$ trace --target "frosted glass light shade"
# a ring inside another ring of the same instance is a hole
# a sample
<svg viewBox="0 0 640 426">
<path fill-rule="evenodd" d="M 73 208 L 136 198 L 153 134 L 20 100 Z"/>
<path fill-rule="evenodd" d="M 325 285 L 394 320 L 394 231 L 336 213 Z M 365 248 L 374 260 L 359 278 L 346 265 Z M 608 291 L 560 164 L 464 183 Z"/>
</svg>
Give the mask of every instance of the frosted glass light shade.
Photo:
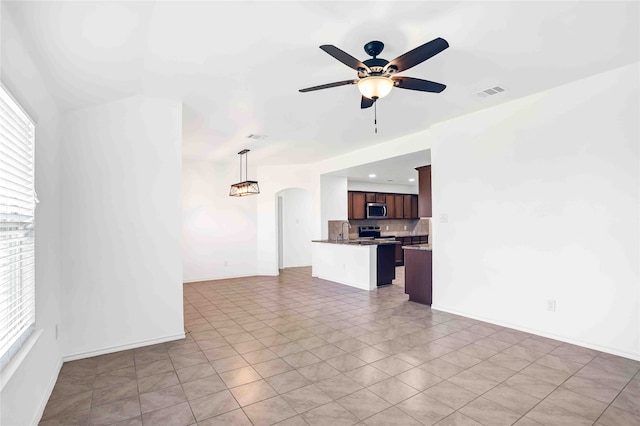
<svg viewBox="0 0 640 426">
<path fill-rule="evenodd" d="M 363 96 L 370 99 L 379 99 L 389 94 L 394 85 L 394 81 L 387 77 L 377 76 L 369 76 L 371 77 L 366 77 L 358 81 L 358 88 Z"/>
</svg>

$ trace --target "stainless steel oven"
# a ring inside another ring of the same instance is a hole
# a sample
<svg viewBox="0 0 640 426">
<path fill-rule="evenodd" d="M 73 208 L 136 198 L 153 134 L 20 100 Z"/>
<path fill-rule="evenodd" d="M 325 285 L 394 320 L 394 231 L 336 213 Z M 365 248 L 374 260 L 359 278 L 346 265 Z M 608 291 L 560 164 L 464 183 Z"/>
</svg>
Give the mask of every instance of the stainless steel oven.
<svg viewBox="0 0 640 426">
<path fill-rule="evenodd" d="M 366 203 L 366 218 L 387 218 L 387 204 L 383 203 Z"/>
</svg>

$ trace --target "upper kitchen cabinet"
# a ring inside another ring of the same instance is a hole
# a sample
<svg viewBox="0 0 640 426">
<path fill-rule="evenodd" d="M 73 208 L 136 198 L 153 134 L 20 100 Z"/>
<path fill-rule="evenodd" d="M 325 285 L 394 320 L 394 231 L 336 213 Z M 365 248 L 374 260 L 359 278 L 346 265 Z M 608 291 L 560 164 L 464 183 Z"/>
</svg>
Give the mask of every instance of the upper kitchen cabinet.
<svg viewBox="0 0 640 426">
<path fill-rule="evenodd" d="M 403 218 L 408 219 L 413 219 L 418 218 L 418 198 L 416 195 L 404 194 L 403 197 Z"/>
<path fill-rule="evenodd" d="M 361 192 L 354 192 L 348 191 L 349 197 L 349 215 L 348 219 L 366 219 L 366 209 L 365 211 L 366 203 L 365 198 L 365 193 Z"/>
<path fill-rule="evenodd" d="M 387 214 L 389 219 L 393 219 L 397 218 L 395 202 L 395 195 L 393 194 L 386 194 L 385 198 L 385 202 L 387 205 Z"/>
<path fill-rule="evenodd" d="M 367 203 L 384 203 L 387 207 L 387 216 L 376 219 L 418 219 L 418 196 L 413 194 L 375 193 L 356 191 L 348 191 L 347 197 L 348 205 L 348 219 L 353 220 L 366 219 L 366 207 Z"/>
<path fill-rule="evenodd" d="M 403 195 L 401 194 L 395 194 L 393 195 L 395 207 L 395 214 L 394 218 L 400 219 L 404 218 L 404 214 L 403 211 L 404 211 L 403 204 Z"/>
<path fill-rule="evenodd" d="M 418 172 L 419 185 L 418 208 L 419 217 L 432 217 L 432 198 L 431 175 L 431 165 L 415 168 Z"/>
</svg>

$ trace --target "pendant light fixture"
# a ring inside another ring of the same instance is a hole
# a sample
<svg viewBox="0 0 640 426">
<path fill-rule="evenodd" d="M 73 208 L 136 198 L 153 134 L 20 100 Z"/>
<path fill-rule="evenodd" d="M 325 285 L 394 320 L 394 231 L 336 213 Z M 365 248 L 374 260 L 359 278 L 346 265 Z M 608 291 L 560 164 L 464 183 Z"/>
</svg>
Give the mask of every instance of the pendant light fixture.
<svg viewBox="0 0 640 426">
<path fill-rule="evenodd" d="M 257 181 L 251 181 L 247 180 L 248 162 L 248 155 L 249 149 L 244 149 L 237 154 L 240 155 L 240 178 L 241 182 L 233 184 L 231 186 L 229 194 L 231 196 L 241 197 L 246 196 L 258 194 L 260 193 L 259 187 Z M 245 179 L 246 180 L 242 181 L 242 157 L 245 156 Z"/>
</svg>

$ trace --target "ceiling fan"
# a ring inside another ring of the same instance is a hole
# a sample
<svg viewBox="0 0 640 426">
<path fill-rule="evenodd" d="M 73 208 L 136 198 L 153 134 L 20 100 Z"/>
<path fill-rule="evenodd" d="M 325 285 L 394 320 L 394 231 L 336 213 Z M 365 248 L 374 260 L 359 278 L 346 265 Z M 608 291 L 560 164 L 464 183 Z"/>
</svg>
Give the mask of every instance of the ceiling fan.
<svg viewBox="0 0 640 426">
<path fill-rule="evenodd" d="M 446 86 L 440 83 L 409 77 L 394 75 L 413 67 L 434 56 L 449 47 L 448 42 L 442 38 L 436 38 L 390 61 L 376 57 L 383 51 L 384 45 L 381 41 L 371 41 L 364 46 L 365 53 L 373 57 L 362 62 L 333 45 L 323 45 L 319 47 L 339 61 L 352 68 L 358 72 L 358 79 L 347 80 L 301 89 L 300 92 L 307 92 L 334 87 L 353 84 L 357 84 L 362 95 L 361 102 L 361 109 L 372 107 L 376 100 L 385 96 L 395 87 L 417 91 L 439 93 L 443 91 Z"/>
</svg>

